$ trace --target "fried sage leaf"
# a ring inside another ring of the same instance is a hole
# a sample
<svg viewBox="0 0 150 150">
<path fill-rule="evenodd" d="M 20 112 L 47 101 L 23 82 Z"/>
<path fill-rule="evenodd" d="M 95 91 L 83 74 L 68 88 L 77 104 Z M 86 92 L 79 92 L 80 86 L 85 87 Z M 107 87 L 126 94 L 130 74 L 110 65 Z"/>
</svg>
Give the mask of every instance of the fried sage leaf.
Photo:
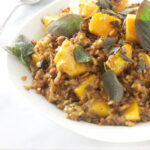
<svg viewBox="0 0 150 150">
<path fill-rule="evenodd" d="M 147 51 L 150 51 L 150 2 L 148 0 L 144 0 L 140 6 L 140 8 L 138 10 L 135 23 L 136 34 L 141 46 Z"/>
<path fill-rule="evenodd" d="M 119 56 L 126 61 L 130 63 L 134 63 L 134 60 L 131 59 L 127 57 L 127 56 L 122 53 L 120 53 Z"/>
<path fill-rule="evenodd" d="M 111 47 L 113 48 L 109 49 L 109 54 L 116 54 L 120 49 L 120 47 Z"/>
<path fill-rule="evenodd" d="M 84 63 L 88 62 L 92 60 L 91 56 L 87 53 L 81 45 L 77 44 L 74 50 L 74 57 L 76 62 L 80 63 Z"/>
<path fill-rule="evenodd" d="M 103 48 L 108 50 L 115 44 L 115 40 L 111 38 L 108 37 L 104 39 L 104 42 L 102 46 L 103 46 Z"/>
<path fill-rule="evenodd" d="M 105 72 L 102 78 L 102 80 L 104 85 L 104 89 L 105 91 L 111 99 L 112 100 L 114 100 L 116 102 L 120 102 L 122 100 L 123 96 L 124 93 L 122 84 L 121 84 L 117 78 L 116 74 L 112 71 L 108 70 L 110 71 Z"/>
<path fill-rule="evenodd" d="M 82 22 L 84 19 L 78 15 L 72 14 L 68 14 L 70 15 L 67 15 L 55 21 L 51 24 L 49 25 L 48 29 L 47 29 L 49 33 L 53 34 L 55 36 L 62 36 L 71 37 L 76 33 L 80 31 L 81 29 Z"/>
<path fill-rule="evenodd" d="M 114 5 L 112 4 L 110 0 L 98 0 L 97 4 L 100 8 L 101 9 L 109 9 L 113 10 L 114 9 Z"/>
<path fill-rule="evenodd" d="M 115 12 L 113 10 L 107 9 L 102 9 L 101 12 L 104 13 L 115 16 L 121 19 L 122 20 L 126 19 L 125 18 L 125 16 Z"/>
<path fill-rule="evenodd" d="M 136 13 L 136 11 L 137 11 L 139 7 L 132 7 L 134 8 L 129 8 L 122 10 L 119 12 L 118 13 L 125 16 L 132 13 Z"/>
<path fill-rule="evenodd" d="M 139 63 L 137 72 L 140 73 L 141 73 L 145 70 L 143 69 L 146 69 L 147 66 L 145 62 L 143 61 L 145 60 L 140 60 Z"/>
<path fill-rule="evenodd" d="M 115 21 L 111 21 L 110 24 L 113 28 L 120 28 L 119 22 L 117 20 Z"/>
<path fill-rule="evenodd" d="M 9 53 L 16 56 L 21 62 L 23 64 L 30 70 L 31 70 L 28 60 L 29 56 L 33 53 L 33 49 L 34 45 L 31 43 L 32 42 L 28 40 L 24 35 L 20 35 L 16 40 L 13 46 L 12 47 L 8 46 L 4 47 L 5 50 Z"/>
</svg>

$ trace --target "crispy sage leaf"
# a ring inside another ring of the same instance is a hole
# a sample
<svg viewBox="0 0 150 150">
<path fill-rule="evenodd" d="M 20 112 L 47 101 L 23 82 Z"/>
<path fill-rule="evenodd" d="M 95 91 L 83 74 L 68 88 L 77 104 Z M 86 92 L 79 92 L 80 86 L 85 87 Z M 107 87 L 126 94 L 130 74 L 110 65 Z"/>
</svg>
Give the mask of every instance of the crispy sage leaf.
<svg viewBox="0 0 150 150">
<path fill-rule="evenodd" d="M 100 6 L 100 9 L 109 9 L 113 10 L 114 9 L 114 5 L 112 4 L 110 0 L 98 0 L 97 5 Z"/>
<path fill-rule="evenodd" d="M 115 40 L 111 38 L 108 37 L 104 39 L 104 42 L 102 46 L 103 46 L 103 48 L 108 50 L 115 44 Z"/>
<path fill-rule="evenodd" d="M 139 7 L 132 7 L 134 8 L 129 8 L 122 10 L 119 12 L 118 13 L 125 16 L 132 13 L 136 13 L 136 11 L 137 11 Z"/>
<path fill-rule="evenodd" d="M 144 0 L 140 6 L 140 7 L 137 13 L 135 24 L 136 34 L 141 46 L 147 51 L 150 51 L 150 2 L 148 0 Z"/>
<path fill-rule="evenodd" d="M 70 15 L 67 15 L 55 21 L 51 24 L 50 24 L 48 28 L 48 32 L 56 36 L 62 36 L 71 37 L 76 33 L 80 31 L 81 29 L 82 22 L 84 19 L 78 15 L 72 14 L 68 14 Z"/>
<path fill-rule="evenodd" d="M 115 12 L 113 10 L 107 9 L 102 9 L 101 12 L 104 13 L 115 16 L 121 19 L 122 20 L 126 19 L 125 18 L 125 16 Z"/>
<path fill-rule="evenodd" d="M 74 57 L 76 62 L 80 63 L 84 63 L 88 62 L 92 60 L 91 56 L 87 53 L 81 45 L 77 44 L 77 45 L 74 50 Z"/>
<path fill-rule="evenodd" d="M 31 43 L 32 42 L 28 40 L 24 35 L 20 35 L 16 40 L 13 46 L 12 47 L 8 46 L 4 47 L 5 50 L 9 53 L 16 56 L 21 62 L 23 64 L 30 70 L 31 70 L 28 60 L 28 57 L 33 53 L 33 49 L 34 45 Z"/>
<path fill-rule="evenodd" d="M 111 21 L 110 24 L 113 28 L 120 28 L 119 22 L 116 20 L 115 21 Z"/>
<path fill-rule="evenodd" d="M 134 60 L 131 59 L 127 57 L 127 56 L 122 53 L 120 53 L 119 56 L 126 61 L 130 63 L 134 63 Z"/>
<path fill-rule="evenodd" d="M 123 0 L 114 0 L 114 2 L 121 2 Z"/>
<path fill-rule="evenodd" d="M 105 72 L 102 78 L 103 83 L 104 85 L 104 89 L 105 91 L 111 99 L 112 100 L 117 101 L 115 102 L 120 102 L 122 100 L 123 96 L 124 93 L 122 84 L 121 84 L 117 78 L 116 74 L 112 71 L 108 70 L 110 71 Z"/>
<path fill-rule="evenodd" d="M 143 61 L 145 60 L 140 60 L 139 63 L 137 72 L 140 73 L 142 73 L 147 66 L 145 62 Z"/>
<path fill-rule="evenodd" d="M 121 44 L 119 45 L 124 46 L 124 42 L 121 40 L 119 40 L 118 44 Z"/>
<path fill-rule="evenodd" d="M 109 54 L 116 54 L 120 49 L 120 47 L 111 47 L 113 48 L 109 49 Z"/>
</svg>

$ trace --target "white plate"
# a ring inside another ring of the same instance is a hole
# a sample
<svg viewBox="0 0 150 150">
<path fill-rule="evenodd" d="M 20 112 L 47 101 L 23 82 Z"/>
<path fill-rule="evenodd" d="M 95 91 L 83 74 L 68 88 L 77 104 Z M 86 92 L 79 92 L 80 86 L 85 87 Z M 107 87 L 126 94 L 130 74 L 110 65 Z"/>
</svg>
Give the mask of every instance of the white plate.
<svg viewBox="0 0 150 150">
<path fill-rule="evenodd" d="M 139 141 L 150 140 L 150 123 L 145 123 L 139 124 L 133 127 L 113 126 L 99 126 L 97 125 L 84 122 L 78 122 L 66 119 L 64 113 L 56 108 L 55 106 L 47 102 L 45 98 L 40 95 L 37 95 L 34 90 L 27 92 L 29 91 L 24 90 L 22 81 L 20 79 L 21 76 L 26 75 L 28 76 L 28 83 L 31 83 L 32 79 L 31 75 L 23 65 L 13 56 L 8 55 L 7 59 L 7 63 L 8 71 L 10 78 L 15 86 L 25 99 L 30 101 L 38 110 L 40 112 L 49 119 L 54 121 L 59 124 L 83 136 L 102 141 L 113 142 L 123 143 L 128 142 L 135 142 Z M 69 0 L 57 0 L 42 10 L 29 20 L 22 28 L 18 33 L 17 35 L 22 34 L 26 35 L 29 39 L 37 39 L 37 40 L 43 36 L 41 19 L 44 15 L 48 13 L 53 14 L 57 13 L 60 9 L 65 7 L 68 6 Z"/>
</svg>

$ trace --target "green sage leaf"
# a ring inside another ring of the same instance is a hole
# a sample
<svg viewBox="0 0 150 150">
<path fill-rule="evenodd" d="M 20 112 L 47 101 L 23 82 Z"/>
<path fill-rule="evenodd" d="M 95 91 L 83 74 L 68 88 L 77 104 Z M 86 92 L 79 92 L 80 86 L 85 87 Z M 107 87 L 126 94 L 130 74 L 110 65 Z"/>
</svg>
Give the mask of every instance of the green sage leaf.
<svg viewBox="0 0 150 150">
<path fill-rule="evenodd" d="M 78 44 L 75 48 L 74 51 L 74 55 L 75 61 L 79 63 L 83 63 L 90 62 L 92 59 L 90 55 L 86 52 L 82 46 Z"/>
<path fill-rule="evenodd" d="M 140 60 L 138 66 L 138 70 L 137 71 L 138 73 L 142 73 L 144 70 L 144 68 L 145 70 L 147 66 L 144 60 Z"/>
<path fill-rule="evenodd" d="M 135 23 L 136 34 L 141 46 L 147 51 L 150 51 L 150 2 L 148 0 L 144 0 L 141 4 L 138 10 Z"/>
<path fill-rule="evenodd" d="M 110 0 L 98 0 L 97 4 L 100 8 L 101 9 L 107 9 L 114 10 L 114 6 L 111 2 Z"/>
<path fill-rule="evenodd" d="M 20 35 L 15 41 L 15 42 L 12 47 L 8 46 L 4 47 L 5 50 L 9 53 L 16 56 L 21 62 L 23 64 L 30 70 L 31 70 L 30 65 L 28 61 L 29 56 L 33 53 L 33 50 L 34 46 L 31 42 L 31 41 L 28 40 L 24 35 Z"/>
<path fill-rule="evenodd" d="M 121 40 L 119 40 L 118 44 L 121 44 L 119 45 L 124 46 L 124 42 Z"/>
<path fill-rule="evenodd" d="M 113 48 L 109 49 L 109 54 L 116 54 L 120 49 L 120 47 L 111 47 Z"/>
<path fill-rule="evenodd" d="M 125 16 L 132 13 L 136 13 L 139 7 L 132 7 L 134 8 L 129 8 L 122 10 L 119 12 L 118 13 Z"/>
<path fill-rule="evenodd" d="M 120 53 L 119 56 L 126 61 L 130 63 L 134 63 L 134 60 L 131 59 L 127 57 L 127 56 L 122 53 Z"/>
<path fill-rule="evenodd" d="M 111 38 L 108 37 L 104 39 L 104 42 L 102 46 L 103 46 L 103 48 L 108 50 L 115 44 L 115 40 Z"/>
<path fill-rule="evenodd" d="M 113 28 L 120 28 L 119 22 L 116 20 L 115 21 L 111 21 L 110 24 Z"/>
<path fill-rule="evenodd" d="M 115 12 L 113 10 L 107 9 L 102 9 L 101 12 L 104 13 L 109 14 L 107 15 L 112 15 L 121 19 L 122 20 L 126 19 L 125 18 L 125 16 Z"/>
<path fill-rule="evenodd" d="M 81 29 L 82 22 L 84 19 L 78 15 L 72 14 L 68 14 L 70 15 L 67 15 L 55 21 L 51 24 L 50 24 L 48 28 L 48 32 L 54 35 L 55 36 L 62 36 L 71 37 L 76 33 L 80 31 Z"/>
<path fill-rule="evenodd" d="M 123 96 L 124 93 L 122 84 L 121 84 L 117 78 L 116 74 L 112 71 L 110 70 L 106 72 L 105 72 L 102 78 L 103 83 L 105 92 L 107 93 L 111 100 L 114 100 L 116 102 L 120 102 L 122 100 Z"/>
</svg>

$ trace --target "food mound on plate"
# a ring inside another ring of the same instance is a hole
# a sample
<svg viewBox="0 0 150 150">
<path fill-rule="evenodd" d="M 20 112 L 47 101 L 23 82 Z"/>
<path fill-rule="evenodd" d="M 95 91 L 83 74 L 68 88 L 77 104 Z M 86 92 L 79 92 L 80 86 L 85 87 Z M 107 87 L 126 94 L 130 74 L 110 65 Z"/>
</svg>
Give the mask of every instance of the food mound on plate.
<svg viewBox="0 0 150 150">
<path fill-rule="evenodd" d="M 101 125 L 117 125 L 132 126 L 139 122 L 145 122 L 150 120 L 150 17 L 148 14 L 150 11 L 150 2 L 145 0 L 140 4 L 133 4 L 129 6 L 127 0 L 100 0 L 96 1 L 84 0 L 72 0 L 69 7 L 61 10 L 57 15 L 47 15 L 43 17 L 42 21 L 45 31 L 45 36 L 38 41 L 27 42 L 27 39 L 21 35 L 17 41 L 18 43 L 13 47 L 7 47 L 8 51 L 14 52 L 21 62 L 27 66 L 32 72 L 33 80 L 31 86 L 25 87 L 28 90 L 35 89 L 37 93 L 42 95 L 50 102 L 54 104 L 66 114 L 67 118 L 78 121 L 80 120 Z M 24 52 L 19 55 L 17 50 L 20 45 L 24 47 Z M 23 40 L 26 44 L 21 44 L 17 44 Z"/>
</svg>

